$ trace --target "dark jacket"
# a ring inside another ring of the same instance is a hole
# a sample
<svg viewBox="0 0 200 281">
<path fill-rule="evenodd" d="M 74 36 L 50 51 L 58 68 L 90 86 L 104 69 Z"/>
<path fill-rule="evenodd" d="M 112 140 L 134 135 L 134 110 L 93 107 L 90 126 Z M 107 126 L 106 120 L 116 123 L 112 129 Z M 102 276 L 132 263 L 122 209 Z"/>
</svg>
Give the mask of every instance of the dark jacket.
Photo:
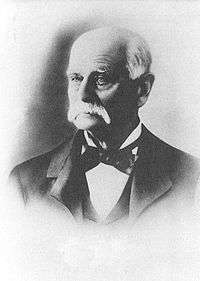
<svg viewBox="0 0 200 281">
<path fill-rule="evenodd" d="M 132 178 L 132 183 L 129 202 L 129 217 L 135 219 L 155 204 L 167 199 L 169 208 L 182 206 L 183 209 L 189 208 L 193 206 L 195 200 L 195 196 L 200 170 L 198 160 L 194 157 L 173 147 L 162 141 L 151 133 L 143 126 L 142 138 L 139 147 L 138 153 L 139 157 L 135 164 L 134 174 Z M 70 209 L 68 205 L 63 201 L 62 194 L 68 183 L 70 173 L 72 169 L 72 163 L 70 155 L 76 154 L 80 155 L 81 140 L 75 143 L 71 141 L 66 141 L 50 152 L 40 155 L 21 164 L 15 167 L 11 173 L 10 177 L 16 181 L 23 197 L 25 203 L 28 204 L 29 200 L 34 196 L 41 199 L 52 196 L 58 200 Z M 75 195 L 80 192 L 75 188 L 71 194 Z M 80 178 L 79 172 L 75 172 L 74 177 Z M 81 139 L 82 132 L 78 131 L 79 137 L 75 139 Z M 71 196 L 68 201 L 69 205 L 71 200 L 75 200 Z"/>
</svg>

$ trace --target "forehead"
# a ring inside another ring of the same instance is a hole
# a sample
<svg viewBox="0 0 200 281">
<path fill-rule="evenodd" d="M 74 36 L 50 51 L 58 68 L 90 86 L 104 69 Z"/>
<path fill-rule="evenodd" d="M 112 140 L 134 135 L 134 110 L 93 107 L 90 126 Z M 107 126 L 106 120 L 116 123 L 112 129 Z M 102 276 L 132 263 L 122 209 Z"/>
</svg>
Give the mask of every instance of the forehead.
<svg viewBox="0 0 200 281">
<path fill-rule="evenodd" d="M 94 38 L 96 37 L 91 38 L 85 37 L 87 38 L 81 38 L 76 41 L 72 47 L 69 61 L 68 72 L 83 72 L 89 69 L 113 69 L 116 64 L 121 63 L 125 61 L 125 49 L 122 43 L 118 41 L 108 37 L 102 38 Z"/>
</svg>

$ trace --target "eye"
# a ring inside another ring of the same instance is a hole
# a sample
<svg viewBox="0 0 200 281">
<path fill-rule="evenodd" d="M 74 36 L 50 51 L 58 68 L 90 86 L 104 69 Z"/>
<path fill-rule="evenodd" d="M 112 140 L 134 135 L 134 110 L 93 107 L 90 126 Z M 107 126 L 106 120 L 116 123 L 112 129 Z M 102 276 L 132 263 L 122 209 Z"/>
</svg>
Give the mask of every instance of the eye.
<svg viewBox="0 0 200 281">
<path fill-rule="evenodd" d="M 106 74 L 101 75 L 103 74 L 99 75 L 98 74 L 95 78 L 95 83 L 97 88 L 101 89 L 105 89 L 108 88 L 111 82 L 109 76 Z"/>
<path fill-rule="evenodd" d="M 100 77 L 96 80 L 96 84 L 99 86 L 101 86 L 107 84 L 108 82 L 104 77 Z"/>
<path fill-rule="evenodd" d="M 68 79 L 69 81 L 74 83 L 81 82 L 83 79 L 84 78 L 80 75 L 76 73 L 75 73 L 68 75 Z"/>
</svg>

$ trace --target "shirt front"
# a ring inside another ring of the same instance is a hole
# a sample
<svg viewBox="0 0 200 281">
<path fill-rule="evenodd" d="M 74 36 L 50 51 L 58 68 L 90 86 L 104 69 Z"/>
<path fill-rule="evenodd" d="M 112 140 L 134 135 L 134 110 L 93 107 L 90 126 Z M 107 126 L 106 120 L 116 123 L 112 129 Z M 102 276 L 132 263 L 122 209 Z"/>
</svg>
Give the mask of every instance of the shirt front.
<svg viewBox="0 0 200 281">
<path fill-rule="evenodd" d="M 129 179 L 129 175 L 125 174 L 114 167 L 103 163 L 99 163 L 96 167 L 86 172 L 86 177 L 90 194 L 90 199 L 93 206 L 98 215 L 98 221 L 103 222 L 109 217 L 111 213 L 114 213 L 114 209 L 118 202 Z M 142 127 L 141 123 L 139 123 L 135 130 L 131 133 L 121 146 L 120 149 L 121 149 L 129 145 L 138 139 L 141 135 Z M 84 134 L 87 144 L 90 146 L 96 147 L 96 146 L 85 130 Z M 132 151 L 133 154 L 137 155 L 138 147 L 135 147 Z M 82 154 L 84 151 L 82 149 Z"/>
</svg>

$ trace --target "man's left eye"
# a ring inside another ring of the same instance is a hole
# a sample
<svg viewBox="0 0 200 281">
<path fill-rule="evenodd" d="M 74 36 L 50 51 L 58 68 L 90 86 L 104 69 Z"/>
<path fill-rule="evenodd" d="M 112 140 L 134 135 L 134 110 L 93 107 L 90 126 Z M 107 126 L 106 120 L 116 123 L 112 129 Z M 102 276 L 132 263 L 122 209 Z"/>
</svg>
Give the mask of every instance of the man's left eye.
<svg viewBox="0 0 200 281">
<path fill-rule="evenodd" d="M 97 87 L 99 88 L 103 88 L 107 87 L 110 83 L 110 79 L 109 81 L 108 77 L 102 76 L 100 76 L 96 78 L 95 81 Z"/>
<path fill-rule="evenodd" d="M 101 85 L 99 86 L 107 84 L 109 82 L 104 78 L 98 78 L 96 81 L 97 85 Z"/>
</svg>

